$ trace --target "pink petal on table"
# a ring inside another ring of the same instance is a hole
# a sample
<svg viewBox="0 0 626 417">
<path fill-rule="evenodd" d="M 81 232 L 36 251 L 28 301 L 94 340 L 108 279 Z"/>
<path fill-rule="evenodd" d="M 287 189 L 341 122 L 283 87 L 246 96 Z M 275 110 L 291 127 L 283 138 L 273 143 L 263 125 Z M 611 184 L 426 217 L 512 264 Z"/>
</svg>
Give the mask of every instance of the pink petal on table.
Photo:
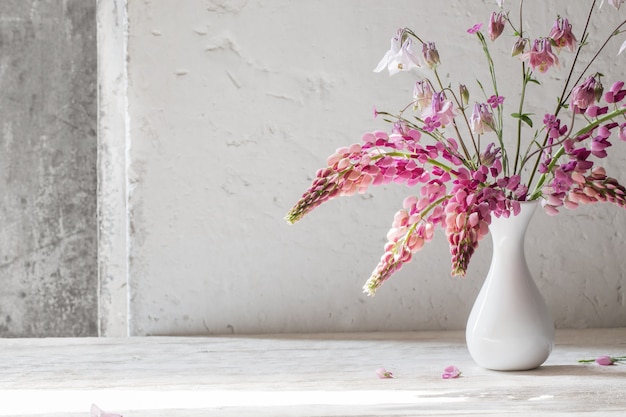
<svg viewBox="0 0 626 417">
<path fill-rule="evenodd" d="M 451 366 L 446 367 L 442 376 L 443 379 L 450 379 L 459 377 L 461 374 L 460 370 L 455 366 L 451 365 Z"/>
</svg>

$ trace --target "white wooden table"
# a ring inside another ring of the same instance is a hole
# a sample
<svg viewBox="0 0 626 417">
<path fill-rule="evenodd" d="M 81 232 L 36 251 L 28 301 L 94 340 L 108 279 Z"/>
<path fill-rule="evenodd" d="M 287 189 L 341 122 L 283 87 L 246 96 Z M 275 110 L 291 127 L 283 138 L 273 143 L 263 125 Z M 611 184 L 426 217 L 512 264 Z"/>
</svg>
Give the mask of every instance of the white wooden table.
<svg viewBox="0 0 626 417">
<path fill-rule="evenodd" d="M 465 346 L 463 332 L 440 332 L 204 337 L 160 337 L 117 339 L 0 339 L 0 416 L 88 417 L 91 404 L 95 403 L 104 410 L 122 414 L 126 417 L 218 416 L 222 417 L 273 416 L 474 416 L 497 415 L 552 416 L 626 416 L 626 365 L 602 367 L 595 364 L 578 364 L 577 360 L 605 355 L 626 355 L 626 333 L 625 329 L 557 330 L 555 349 L 545 365 L 534 371 L 505 373 L 484 370 L 473 364 Z M 456 379 L 441 379 L 442 370 L 452 363 L 461 369 L 463 375 Z M 378 379 L 374 371 L 382 366 L 395 374 L 395 379 Z"/>
</svg>

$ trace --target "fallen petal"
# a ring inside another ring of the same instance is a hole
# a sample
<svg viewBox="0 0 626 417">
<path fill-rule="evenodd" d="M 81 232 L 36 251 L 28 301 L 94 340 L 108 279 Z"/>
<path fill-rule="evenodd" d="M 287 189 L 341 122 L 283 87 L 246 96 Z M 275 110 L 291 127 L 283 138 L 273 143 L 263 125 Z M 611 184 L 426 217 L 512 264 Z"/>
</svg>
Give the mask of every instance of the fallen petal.
<svg viewBox="0 0 626 417">
<path fill-rule="evenodd" d="M 389 371 L 388 371 L 384 368 L 380 367 L 382 368 L 378 368 L 376 371 L 377 376 L 381 379 L 387 379 L 394 378 L 393 373 Z"/>
</svg>

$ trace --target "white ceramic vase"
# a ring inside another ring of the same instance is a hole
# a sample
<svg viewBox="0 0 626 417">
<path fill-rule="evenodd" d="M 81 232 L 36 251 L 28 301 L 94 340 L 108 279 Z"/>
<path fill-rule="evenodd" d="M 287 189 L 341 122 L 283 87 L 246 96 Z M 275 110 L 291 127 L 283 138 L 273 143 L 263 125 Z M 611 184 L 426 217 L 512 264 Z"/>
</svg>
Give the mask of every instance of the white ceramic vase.
<svg viewBox="0 0 626 417">
<path fill-rule="evenodd" d="M 524 249 L 524 241 L 527 228 L 537 206 L 537 201 L 521 203 L 521 212 L 516 216 L 493 218 L 489 228 L 493 242 L 493 253 L 490 269 L 469 316 L 466 331 L 466 339 L 469 352 L 476 363 L 483 368 L 502 371 L 516 371 L 534 369 L 543 364 L 552 351 L 554 335 L 554 325 L 545 302 L 534 281 L 527 264 Z"/>
</svg>

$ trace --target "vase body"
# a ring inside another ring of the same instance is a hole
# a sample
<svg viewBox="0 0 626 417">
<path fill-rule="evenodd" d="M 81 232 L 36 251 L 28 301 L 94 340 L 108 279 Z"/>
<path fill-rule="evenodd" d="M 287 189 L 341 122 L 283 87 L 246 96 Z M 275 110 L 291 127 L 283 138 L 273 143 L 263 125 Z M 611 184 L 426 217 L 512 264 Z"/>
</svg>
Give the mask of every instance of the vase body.
<svg viewBox="0 0 626 417">
<path fill-rule="evenodd" d="M 469 352 L 476 363 L 483 368 L 504 371 L 514 371 L 534 369 L 545 362 L 552 350 L 554 335 L 554 325 L 545 302 L 534 281 L 527 264 L 524 249 L 524 241 L 527 228 L 537 206 L 537 202 L 523 202 L 521 206 L 521 212 L 516 216 L 493 218 L 489 228 L 493 243 L 493 253 L 489 271 L 469 316 L 466 331 L 466 339 Z"/>
</svg>

